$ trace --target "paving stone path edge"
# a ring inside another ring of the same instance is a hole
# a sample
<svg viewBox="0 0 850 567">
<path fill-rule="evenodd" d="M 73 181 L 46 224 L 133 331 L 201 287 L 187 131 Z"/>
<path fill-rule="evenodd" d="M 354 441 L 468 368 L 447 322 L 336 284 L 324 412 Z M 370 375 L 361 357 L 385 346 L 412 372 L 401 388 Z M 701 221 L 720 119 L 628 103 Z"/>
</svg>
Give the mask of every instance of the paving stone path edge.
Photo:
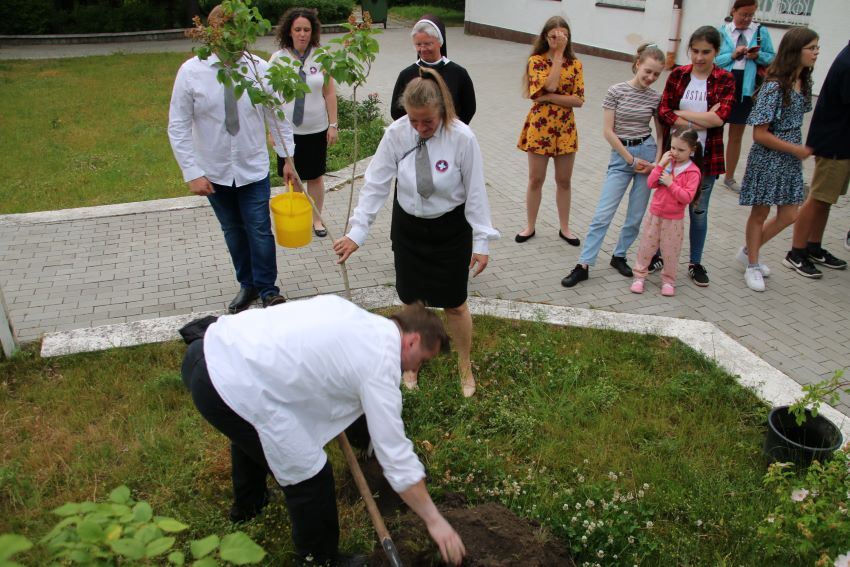
<svg viewBox="0 0 850 567">
<path fill-rule="evenodd" d="M 802 386 L 763 360 L 721 330 L 713 323 L 659 316 L 641 315 L 470 296 L 469 303 L 472 313 L 516 320 L 541 322 L 556 325 L 611 330 L 676 338 L 713 361 L 736 378 L 738 382 L 773 407 L 791 404 L 803 394 Z M 209 311 L 66 331 L 47 333 L 43 338 L 41 356 L 45 358 L 181 339 L 178 329 L 192 320 L 208 315 L 222 315 L 223 311 Z M 365 308 L 374 309 L 401 304 L 393 287 L 375 286 L 352 291 L 352 301 Z M 820 412 L 838 426 L 843 436 L 842 445 L 850 438 L 850 418 L 828 405 L 823 405 Z"/>
</svg>

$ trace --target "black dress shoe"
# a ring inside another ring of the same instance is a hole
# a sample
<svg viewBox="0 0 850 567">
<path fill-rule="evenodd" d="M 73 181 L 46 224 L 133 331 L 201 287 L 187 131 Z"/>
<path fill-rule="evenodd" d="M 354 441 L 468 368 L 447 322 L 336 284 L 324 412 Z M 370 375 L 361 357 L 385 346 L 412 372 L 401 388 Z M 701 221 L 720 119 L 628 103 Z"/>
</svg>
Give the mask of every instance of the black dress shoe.
<svg viewBox="0 0 850 567">
<path fill-rule="evenodd" d="M 526 242 L 528 240 L 532 238 L 536 235 L 536 231 L 537 230 L 533 231 L 529 234 L 528 235 L 516 234 L 515 238 L 515 242 L 520 243 Z"/>
<path fill-rule="evenodd" d="M 625 257 L 612 256 L 610 261 L 610 265 L 616 269 L 622 276 L 629 278 L 633 277 L 633 272 L 629 265 L 628 265 Z"/>
<path fill-rule="evenodd" d="M 232 523 L 241 523 L 249 521 L 261 513 L 265 506 L 268 504 L 270 496 L 267 489 L 262 500 L 258 505 L 253 506 L 248 509 L 241 509 L 235 502 L 231 507 L 228 516 Z"/>
<path fill-rule="evenodd" d="M 318 229 L 314 227 L 313 231 L 314 231 L 315 236 L 322 238 L 326 237 L 328 233 L 327 229 L 325 228 L 320 228 Z"/>
<path fill-rule="evenodd" d="M 241 288 L 239 292 L 231 302 L 228 307 L 229 312 L 232 314 L 238 313 L 248 308 L 259 296 L 258 291 L 254 288 Z"/>
<path fill-rule="evenodd" d="M 561 232 L 560 229 L 558 234 L 560 238 L 564 240 L 569 244 L 576 247 L 580 246 L 581 242 L 579 238 L 572 238 L 568 237 Z"/>
<path fill-rule="evenodd" d="M 577 264 L 568 276 L 564 277 L 561 281 L 562 286 L 570 288 L 575 286 L 579 282 L 587 280 L 589 277 L 589 268 L 585 268 L 582 264 Z"/>
<path fill-rule="evenodd" d="M 266 308 L 285 303 L 286 299 L 282 296 L 278 294 L 271 294 L 262 298 L 262 304 L 264 308 Z"/>
</svg>

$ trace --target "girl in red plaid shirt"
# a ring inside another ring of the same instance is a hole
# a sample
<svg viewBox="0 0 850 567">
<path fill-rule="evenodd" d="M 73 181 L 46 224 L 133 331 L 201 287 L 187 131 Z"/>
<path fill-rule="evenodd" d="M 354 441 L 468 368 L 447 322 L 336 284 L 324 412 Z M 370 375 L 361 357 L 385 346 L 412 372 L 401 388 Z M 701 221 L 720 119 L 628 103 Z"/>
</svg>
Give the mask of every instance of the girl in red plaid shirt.
<svg viewBox="0 0 850 567">
<path fill-rule="evenodd" d="M 688 273 L 697 286 L 706 287 L 709 283 L 707 273 L 701 262 L 708 229 L 707 211 L 712 189 L 717 176 L 725 172 L 723 136 L 723 125 L 729 116 L 734 102 L 735 82 L 732 74 L 715 65 L 714 60 L 720 49 L 721 39 L 719 31 L 711 26 L 704 26 L 697 29 L 690 38 L 688 48 L 691 64 L 678 67 L 670 73 L 663 92 L 658 115 L 665 129 L 665 147 L 669 147 L 669 132 L 672 127 L 694 128 L 698 133 L 703 148 L 703 173 L 700 199 L 689 206 L 690 228 L 690 257 Z"/>
</svg>

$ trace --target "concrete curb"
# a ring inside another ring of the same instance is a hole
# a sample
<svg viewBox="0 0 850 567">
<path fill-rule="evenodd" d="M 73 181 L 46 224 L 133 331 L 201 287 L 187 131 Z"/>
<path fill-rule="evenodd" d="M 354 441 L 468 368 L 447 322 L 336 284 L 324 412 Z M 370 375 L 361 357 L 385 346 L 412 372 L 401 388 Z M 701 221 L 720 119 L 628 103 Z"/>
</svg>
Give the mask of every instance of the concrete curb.
<svg viewBox="0 0 850 567">
<path fill-rule="evenodd" d="M 517 320 L 541 322 L 556 325 L 610 330 L 643 334 L 652 334 L 678 339 L 705 356 L 736 377 L 737 381 L 771 406 L 788 405 L 803 395 L 801 386 L 737 342 L 712 323 L 658 316 L 625 314 L 596 310 L 475 297 L 469 297 L 471 313 Z M 177 330 L 191 320 L 219 312 L 202 312 L 177 316 L 45 334 L 42 344 L 41 357 L 49 357 L 181 339 Z M 352 290 L 352 301 L 365 308 L 373 309 L 401 304 L 393 288 L 386 285 Z M 850 418 L 828 405 L 823 405 L 820 412 L 840 428 L 844 441 L 850 439 Z"/>
<path fill-rule="evenodd" d="M 161 212 L 210 206 L 208 200 L 194 196 L 181 197 L 112 205 L 108 205 L 26 213 L 0 215 L 0 225 L 17 226 L 23 225 L 46 224 L 127 215 Z M 361 178 L 373 157 L 369 156 L 338 171 L 326 174 L 326 192 L 341 190 L 349 181 L 352 168 L 356 168 L 355 180 Z M 273 187 L 272 196 L 284 191 L 282 187 Z"/>
</svg>

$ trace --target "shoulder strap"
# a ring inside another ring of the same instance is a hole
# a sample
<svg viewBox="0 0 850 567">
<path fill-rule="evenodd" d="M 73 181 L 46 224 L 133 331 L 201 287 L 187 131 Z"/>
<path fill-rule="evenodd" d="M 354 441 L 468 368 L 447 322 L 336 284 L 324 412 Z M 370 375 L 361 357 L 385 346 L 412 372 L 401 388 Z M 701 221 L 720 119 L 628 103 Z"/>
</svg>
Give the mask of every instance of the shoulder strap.
<svg viewBox="0 0 850 567">
<path fill-rule="evenodd" d="M 758 24 L 755 34 L 756 34 L 756 44 L 760 49 L 761 45 L 761 34 L 762 24 Z"/>
</svg>

